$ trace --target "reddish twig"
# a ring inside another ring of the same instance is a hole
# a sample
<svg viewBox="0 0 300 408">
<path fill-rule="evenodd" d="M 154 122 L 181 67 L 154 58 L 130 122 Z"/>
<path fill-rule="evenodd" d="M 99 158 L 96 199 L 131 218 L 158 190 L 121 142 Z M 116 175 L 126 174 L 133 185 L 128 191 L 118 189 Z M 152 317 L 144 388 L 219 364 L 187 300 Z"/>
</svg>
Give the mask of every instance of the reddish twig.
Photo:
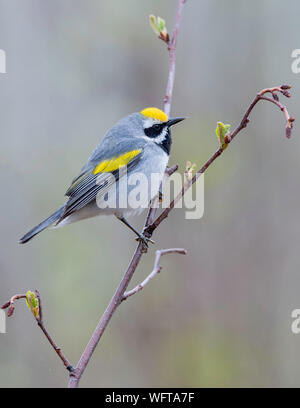
<svg viewBox="0 0 300 408">
<path fill-rule="evenodd" d="M 43 316 L 42 305 L 40 295 L 38 290 L 36 289 L 35 294 L 38 300 L 38 316 L 32 313 L 38 325 L 46 337 L 52 347 L 56 352 L 66 368 L 71 372 L 74 370 L 72 366 L 63 353 L 60 347 L 57 346 L 52 337 L 47 330 L 44 324 L 43 320 Z M 8 317 L 11 317 L 15 310 L 14 301 L 20 299 L 26 299 L 26 294 L 19 294 L 13 296 L 10 300 L 1 306 L 1 309 L 8 309 L 7 312 Z"/>
<path fill-rule="evenodd" d="M 168 255 L 166 254 L 176 253 L 186 255 L 187 251 L 185 249 L 181 248 L 169 248 L 171 249 L 157 250 L 156 253 L 154 267 L 152 271 L 141 283 L 131 290 L 128 291 L 123 294 L 122 301 L 126 300 L 128 297 L 132 296 L 143 289 L 149 282 L 156 275 L 160 272 L 162 268 L 159 264 L 161 256 Z"/>
<path fill-rule="evenodd" d="M 167 85 L 166 92 L 164 100 L 164 110 L 168 117 L 170 115 L 171 107 L 171 103 L 172 97 L 175 78 L 176 54 L 175 54 L 177 42 L 178 35 L 181 21 L 182 13 L 185 0 L 179 0 L 178 4 L 176 20 L 172 38 L 168 44 L 169 56 L 169 72 Z"/>
<path fill-rule="evenodd" d="M 64 356 L 61 350 L 55 343 L 44 326 L 42 315 L 41 298 L 36 290 L 36 295 L 39 300 L 39 306 L 40 308 L 38 317 L 35 316 L 37 323 L 56 352 L 70 373 L 69 387 L 74 388 L 78 386 L 81 377 L 111 318 L 121 302 L 144 288 L 147 283 L 162 269 L 159 265 L 160 256 L 171 253 L 186 253 L 185 249 L 169 249 L 156 251 L 156 257 L 153 271 L 149 274 L 145 280 L 133 289 L 125 292 L 139 263 L 143 254 L 143 243 L 139 242 L 131 261 L 116 291 L 99 321 L 97 326 L 85 349 L 82 354 L 75 370 Z M 228 145 L 239 132 L 246 127 L 249 121 L 249 117 L 256 104 L 261 100 L 271 102 L 280 108 L 284 115 L 286 120 L 286 135 L 289 139 L 291 135 L 291 130 L 295 119 L 290 116 L 285 106 L 279 102 L 278 93 L 280 93 L 287 97 L 291 97 L 288 91 L 291 87 L 285 84 L 280 87 L 266 88 L 258 93 L 246 111 L 240 123 L 232 133 L 228 133 L 225 137 L 225 145 Z M 170 204 L 168 208 L 164 209 L 160 215 L 155 219 L 157 198 L 152 203 L 147 215 L 143 230 L 144 234 L 147 238 L 151 238 L 155 230 L 168 215 L 178 201 L 183 197 L 185 193 L 207 169 L 224 151 L 224 146 L 221 146 L 207 161 L 191 180 L 187 179 L 181 191 Z M 178 5 L 175 25 L 172 40 L 163 40 L 168 43 L 169 57 L 169 71 L 167 88 L 164 100 L 164 110 L 169 117 L 175 76 L 175 53 L 177 40 L 181 19 L 183 7 L 185 0 L 179 0 Z M 1 308 L 8 308 L 8 314 L 12 315 L 14 308 L 14 301 L 22 298 L 26 298 L 26 295 L 15 295 L 7 302 Z M 174 166 L 170 169 L 165 172 L 169 175 L 176 171 L 178 166 Z M 271 94 L 272 98 L 264 95 L 268 93 Z"/>
<path fill-rule="evenodd" d="M 43 317 L 42 304 L 40 294 L 38 290 L 35 291 L 37 297 L 39 301 L 39 316 L 36 320 L 38 325 L 53 348 L 61 360 L 68 371 L 72 372 L 74 369 L 70 362 L 68 360 L 64 355 L 60 347 L 56 345 L 56 344 L 52 337 L 47 330 L 44 324 Z"/>
<path fill-rule="evenodd" d="M 12 296 L 10 300 L 2 305 L 1 308 L 2 310 L 8 309 L 7 312 L 7 316 L 10 317 L 13 315 L 15 308 L 14 301 L 16 300 L 25 298 L 26 300 L 26 295 L 24 294 L 19 294 Z"/>
<path fill-rule="evenodd" d="M 289 139 L 291 135 L 291 131 L 295 118 L 289 115 L 287 108 L 277 100 L 269 98 L 265 96 L 266 92 L 276 96 L 276 92 L 280 92 L 287 97 L 290 97 L 290 93 L 286 94 L 286 89 L 292 88 L 288 85 L 283 85 L 280 87 L 266 88 L 259 92 L 255 97 L 243 116 L 241 121 L 234 131 L 226 136 L 226 143 L 229 144 L 236 136 L 239 132 L 245 128 L 249 122 L 249 117 L 253 109 L 260 100 L 264 100 L 276 104 L 284 114 L 286 121 L 286 135 Z M 170 204 L 155 220 L 152 224 L 148 226 L 146 230 L 147 236 L 151 237 L 155 229 L 160 225 L 163 220 L 167 218 L 170 212 L 178 201 L 183 197 L 185 193 L 197 180 L 218 157 L 223 153 L 224 149 L 221 146 L 208 160 L 194 176 L 190 182 L 185 182 L 185 183 L 182 189 Z"/>
</svg>

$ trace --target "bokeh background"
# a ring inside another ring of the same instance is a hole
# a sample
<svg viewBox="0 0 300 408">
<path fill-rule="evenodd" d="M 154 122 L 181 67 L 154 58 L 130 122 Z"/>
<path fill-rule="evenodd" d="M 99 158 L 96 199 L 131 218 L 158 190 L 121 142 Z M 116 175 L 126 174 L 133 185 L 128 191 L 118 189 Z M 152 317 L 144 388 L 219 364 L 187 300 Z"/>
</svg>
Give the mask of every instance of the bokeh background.
<svg viewBox="0 0 300 408">
<path fill-rule="evenodd" d="M 167 80 L 168 58 L 164 44 L 156 39 L 148 24 L 148 14 L 164 16 L 170 31 L 173 27 L 177 0 L 113 1 L 54 0 L 47 2 L 32 0 L 0 0 L 0 47 L 7 52 L 7 74 L 0 74 L 1 135 L 0 140 L 1 225 L 0 244 L 0 303 L 14 294 L 38 287 L 42 296 L 47 327 L 72 362 L 76 362 L 128 265 L 136 244 L 132 234 L 114 218 L 100 218 L 45 232 L 23 247 L 18 244 L 19 237 L 62 203 L 66 189 L 106 130 L 122 117 L 147 106 L 161 106 Z M 210 168 L 205 177 L 205 214 L 201 220 L 185 220 L 183 210 L 175 210 L 155 234 L 156 248 L 185 247 L 189 256 L 171 255 L 162 260 L 163 272 L 140 293 L 124 303 L 115 314 L 82 379 L 81 386 L 101 387 L 130 386 L 238 386 L 300 386 L 300 337 L 291 332 L 291 310 L 300 308 L 299 231 L 299 160 L 300 138 L 297 121 L 291 141 L 284 137 L 284 117 L 274 105 L 262 103 L 254 110 L 249 126 Z M 236 125 L 256 92 L 265 87 L 289 83 L 293 85 L 293 97 L 287 101 L 291 113 L 300 121 L 300 76 L 291 72 L 291 51 L 299 47 L 299 1 L 264 0 L 255 2 L 232 0 L 188 0 L 184 12 L 177 50 L 176 78 L 172 111 L 173 115 L 186 115 L 190 118 L 174 130 L 171 164 L 179 163 L 181 171 L 188 160 L 201 164 L 218 148 L 214 130 L 218 120 Z M 67 382 L 66 373 L 57 357 L 44 338 L 23 302 L 17 302 L 15 316 L 7 321 L 7 334 L 0 334 L 0 387 L 64 387 Z M 136 272 L 132 285 L 142 280 L 152 270 L 155 248 L 151 248 Z M 142 226 L 143 216 L 135 224 Z"/>
</svg>

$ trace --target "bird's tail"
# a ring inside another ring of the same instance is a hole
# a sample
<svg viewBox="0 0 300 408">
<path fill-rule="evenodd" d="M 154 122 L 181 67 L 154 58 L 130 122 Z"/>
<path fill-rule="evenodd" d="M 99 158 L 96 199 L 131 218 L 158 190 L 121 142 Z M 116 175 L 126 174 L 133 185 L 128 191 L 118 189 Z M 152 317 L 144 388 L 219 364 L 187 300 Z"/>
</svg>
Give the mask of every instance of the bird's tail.
<svg viewBox="0 0 300 408">
<path fill-rule="evenodd" d="M 36 235 L 51 225 L 55 222 L 58 221 L 63 214 L 64 210 L 64 206 L 60 208 L 46 219 L 32 229 L 27 233 L 20 239 L 19 243 L 23 244 L 27 242 L 31 239 Z"/>
</svg>

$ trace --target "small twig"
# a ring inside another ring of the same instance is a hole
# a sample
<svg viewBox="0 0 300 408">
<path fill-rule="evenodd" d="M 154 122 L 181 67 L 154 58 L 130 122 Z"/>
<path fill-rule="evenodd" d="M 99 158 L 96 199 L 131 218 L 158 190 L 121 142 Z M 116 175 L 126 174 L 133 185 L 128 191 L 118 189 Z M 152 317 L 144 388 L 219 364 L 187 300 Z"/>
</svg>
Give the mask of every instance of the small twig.
<svg viewBox="0 0 300 408">
<path fill-rule="evenodd" d="M 71 373 L 74 369 L 70 363 L 64 355 L 60 347 L 58 347 L 49 333 L 45 327 L 43 320 L 43 316 L 42 305 L 40 295 L 38 289 L 35 292 L 36 297 L 38 300 L 38 315 L 36 315 L 31 311 L 38 325 L 42 331 L 53 348 L 56 352 L 66 368 L 67 368 Z M 25 299 L 27 298 L 26 294 L 19 294 L 11 297 L 9 301 L 2 305 L 1 309 L 8 309 L 7 314 L 10 318 L 15 310 L 14 301 L 20 299 Z"/>
<path fill-rule="evenodd" d="M 62 361 L 67 370 L 71 372 L 75 370 L 74 369 L 70 362 L 68 360 L 64 355 L 60 347 L 56 345 L 55 341 L 53 339 L 47 330 L 45 326 L 43 321 L 43 317 L 42 304 L 40 294 L 38 290 L 35 291 L 37 297 L 39 301 L 39 315 L 36 319 L 38 325 L 46 337 L 47 339 Z"/>
<path fill-rule="evenodd" d="M 290 93 L 286 94 L 286 89 L 290 89 L 290 85 L 283 85 L 280 87 L 266 88 L 259 92 L 249 106 L 242 118 L 240 123 L 233 132 L 226 136 L 226 143 L 230 143 L 242 129 L 246 128 L 246 127 L 249 122 L 249 117 L 253 109 L 260 100 L 265 100 L 274 104 L 279 107 L 284 114 L 286 121 L 286 136 L 290 139 L 292 126 L 295 119 L 294 117 L 290 116 L 286 107 L 278 101 L 264 96 L 268 92 L 273 94 L 280 91 L 284 96 L 290 97 Z M 178 201 L 183 197 L 186 192 L 218 157 L 223 153 L 224 149 L 221 146 L 208 160 L 194 176 L 190 182 L 185 182 L 185 183 L 182 189 L 169 205 L 155 220 L 152 224 L 148 226 L 145 232 L 151 237 L 154 231 L 160 224 L 163 220 L 167 218 L 170 212 Z"/>
<path fill-rule="evenodd" d="M 156 253 L 154 267 L 152 271 L 141 283 L 131 290 L 125 292 L 122 298 L 122 301 L 126 300 L 129 297 L 135 294 L 140 291 L 148 284 L 151 279 L 160 272 L 162 268 L 159 264 L 161 256 L 168 255 L 166 254 L 176 253 L 186 255 L 187 253 L 186 249 L 180 248 L 169 248 L 171 249 L 157 250 Z"/>
<path fill-rule="evenodd" d="M 159 202 L 160 202 L 163 195 L 163 193 L 162 193 L 164 181 L 163 180 L 161 184 L 160 185 L 158 194 L 153 198 L 150 204 L 150 206 L 144 225 L 143 231 L 146 235 L 147 237 L 147 227 L 152 224 L 155 218 L 156 212 L 159 206 Z M 171 167 L 167 167 L 165 171 L 165 174 L 169 177 L 175 172 L 178 170 L 178 165 L 174 165 Z"/>
<path fill-rule="evenodd" d="M 170 115 L 171 107 L 171 103 L 172 97 L 175 78 L 176 55 L 175 54 L 177 42 L 178 35 L 181 21 L 183 8 L 185 0 L 179 0 L 178 5 L 175 26 L 173 32 L 172 40 L 170 40 L 168 44 L 169 56 L 169 72 L 167 85 L 166 92 L 164 100 L 164 110 L 168 117 Z"/>
</svg>

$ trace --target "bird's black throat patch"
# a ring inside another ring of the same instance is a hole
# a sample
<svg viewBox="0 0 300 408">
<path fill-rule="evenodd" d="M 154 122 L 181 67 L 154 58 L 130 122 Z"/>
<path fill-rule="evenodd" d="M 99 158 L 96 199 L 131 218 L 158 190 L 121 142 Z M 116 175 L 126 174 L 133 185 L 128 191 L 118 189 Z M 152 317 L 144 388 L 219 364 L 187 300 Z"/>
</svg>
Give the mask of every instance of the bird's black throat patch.
<svg viewBox="0 0 300 408">
<path fill-rule="evenodd" d="M 159 146 L 160 146 L 169 156 L 171 147 L 172 142 L 171 133 L 170 129 L 167 126 L 166 130 L 166 133 L 164 139 L 160 142 L 159 139 L 166 125 L 164 123 L 162 124 L 156 124 L 148 128 L 145 128 L 144 131 L 147 137 L 154 139 L 154 140 L 157 144 Z M 158 139 L 157 141 L 155 141 L 155 139 Z"/>
</svg>

